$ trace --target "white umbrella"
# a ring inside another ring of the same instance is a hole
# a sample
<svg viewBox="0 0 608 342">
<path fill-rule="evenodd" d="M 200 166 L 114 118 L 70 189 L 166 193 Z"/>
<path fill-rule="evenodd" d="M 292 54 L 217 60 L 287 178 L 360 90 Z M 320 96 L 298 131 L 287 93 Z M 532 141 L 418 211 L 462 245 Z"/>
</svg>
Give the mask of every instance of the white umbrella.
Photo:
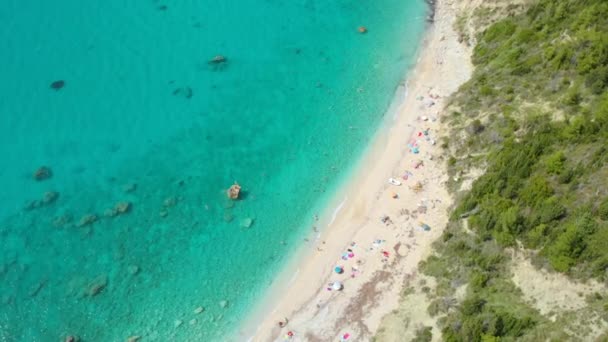
<svg viewBox="0 0 608 342">
<path fill-rule="evenodd" d="M 338 291 L 342 289 L 343 287 L 342 283 L 338 281 L 337 281 L 332 284 L 332 289 Z"/>
</svg>

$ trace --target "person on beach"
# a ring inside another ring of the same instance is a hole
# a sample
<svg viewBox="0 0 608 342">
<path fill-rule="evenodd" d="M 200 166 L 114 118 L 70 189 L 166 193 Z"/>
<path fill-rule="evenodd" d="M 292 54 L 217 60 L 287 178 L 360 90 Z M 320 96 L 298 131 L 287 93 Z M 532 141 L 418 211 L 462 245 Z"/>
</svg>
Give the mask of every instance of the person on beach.
<svg viewBox="0 0 608 342">
<path fill-rule="evenodd" d="M 284 321 L 279 321 L 278 324 L 280 328 L 281 328 L 285 327 L 288 323 L 289 322 L 288 318 L 285 318 Z"/>
</svg>

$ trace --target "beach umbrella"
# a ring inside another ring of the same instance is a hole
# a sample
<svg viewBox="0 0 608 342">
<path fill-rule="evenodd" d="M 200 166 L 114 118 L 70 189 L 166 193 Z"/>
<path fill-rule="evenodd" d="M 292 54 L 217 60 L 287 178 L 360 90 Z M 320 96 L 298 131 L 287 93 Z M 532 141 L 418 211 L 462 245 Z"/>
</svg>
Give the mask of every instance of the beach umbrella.
<svg viewBox="0 0 608 342">
<path fill-rule="evenodd" d="M 343 273 L 343 271 L 344 271 L 342 266 L 336 266 L 334 270 L 335 272 L 339 274 Z"/>
<path fill-rule="evenodd" d="M 332 284 L 332 289 L 338 291 L 342 289 L 343 287 L 342 283 L 338 281 L 337 281 Z"/>
</svg>

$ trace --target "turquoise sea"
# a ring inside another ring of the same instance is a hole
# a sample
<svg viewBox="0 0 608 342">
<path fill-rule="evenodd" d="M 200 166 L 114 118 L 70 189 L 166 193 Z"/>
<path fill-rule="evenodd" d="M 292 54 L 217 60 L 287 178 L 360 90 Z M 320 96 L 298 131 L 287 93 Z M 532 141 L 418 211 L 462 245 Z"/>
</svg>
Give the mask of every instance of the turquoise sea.
<svg viewBox="0 0 608 342">
<path fill-rule="evenodd" d="M 3 71 L 0 90 L 0 341 L 64 341 L 69 334 L 82 341 L 124 341 L 131 336 L 142 336 L 141 341 L 211 341 L 227 339 L 309 232 L 315 214 L 319 213 L 356 162 L 379 126 L 398 86 L 413 63 L 424 30 L 427 7 L 423 0 L 264 0 L 214 1 L 207 0 L 75 1 L 5 0 L 0 8 L 0 64 Z M 227 200 L 225 190 L 236 180 L 244 189 L 241 200 Z M 48 178 L 36 181 L 33 174 L 43 165 L 51 171 Z M 208 63 L 216 54 L 226 57 L 225 63 Z M 362 24 L 369 30 L 364 35 L 357 31 Z"/>
</svg>

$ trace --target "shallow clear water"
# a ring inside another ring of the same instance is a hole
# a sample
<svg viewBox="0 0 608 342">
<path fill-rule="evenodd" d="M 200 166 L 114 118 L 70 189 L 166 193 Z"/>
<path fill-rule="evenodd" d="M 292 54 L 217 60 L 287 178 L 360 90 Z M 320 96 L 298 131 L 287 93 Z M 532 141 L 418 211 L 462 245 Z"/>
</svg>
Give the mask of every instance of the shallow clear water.
<svg viewBox="0 0 608 342">
<path fill-rule="evenodd" d="M 273 0 L 213 1 L 61 1 L 5 0 L 0 8 L 0 63 L 4 72 L 0 88 L 0 323 L 0 341 L 57 341 L 71 333 L 86 341 L 120 341 L 137 334 L 147 341 L 221 340 L 239 323 L 310 229 L 313 214 L 321 208 L 372 137 L 405 71 L 412 63 L 424 26 L 425 6 L 423 0 L 344 1 L 301 0 L 286 2 Z M 227 201 L 224 190 L 236 180 L 244 187 L 244 197 L 238 201 Z M 31 201 L 40 200 L 48 190 L 60 193 L 56 201 L 25 209 Z M 33 172 L 44 164 L 52 169 L 52 178 L 35 182 Z M 126 214 L 111 216 L 108 211 L 121 201 L 132 205 Z M 217 54 L 227 56 L 227 63 L 212 66 L 207 62 Z M 87 213 L 98 217 L 94 223 L 83 225 L 78 223 Z M 64 79 L 64 87 L 55 91 L 49 84 Z M 366 35 L 356 32 L 361 24 L 370 29 Z M 201 314 L 192 313 L 199 306 L 206 308 Z M 246 219 L 253 219 L 251 227 L 244 227 Z"/>
</svg>

